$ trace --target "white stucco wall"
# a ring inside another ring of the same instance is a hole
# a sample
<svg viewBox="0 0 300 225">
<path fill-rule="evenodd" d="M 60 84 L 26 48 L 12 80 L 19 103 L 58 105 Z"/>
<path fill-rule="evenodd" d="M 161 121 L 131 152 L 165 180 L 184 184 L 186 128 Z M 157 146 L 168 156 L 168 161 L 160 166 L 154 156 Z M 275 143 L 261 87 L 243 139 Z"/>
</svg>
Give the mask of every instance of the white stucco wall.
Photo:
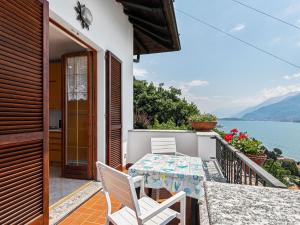
<svg viewBox="0 0 300 225">
<path fill-rule="evenodd" d="M 183 153 L 187 155 L 196 157 L 200 157 L 204 160 L 209 160 L 216 157 L 216 140 L 211 138 L 219 134 L 212 132 L 200 132 L 173 130 L 129 130 L 128 133 L 128 144 L 127 159 L 127 163 L 134 163 L 144 156 L 146 154 L 151 152 L 151 137 L 175 137 L 177 150 L 178 152 Z"/>
<path fill-rule="evenodd" d="M 128 133 L 128 144 L 127 159 L 127 163 L 134 163 L 148 153 L 151 153 L 151 137 L 175 137 L 176 143 L 177 151 L 191 156 L 197 156 L 198 154 L 197 137 L 195 132 L 189 131 L 183 131 L 161 130 L 130 130 Z"/>
<path fill-rule="evenodd" d="M 128 18 L 123 12 L 122 6 L 114 0 L 81 0 L 80 2 L 85 5 L 91 10 L 93 17 L 93 22 L 89 30 L 82 30 L 80 22 L 76 18 L 76 13 L 73 6 L 76 6 L 77 0 L 49 0 L 50 16 L 53 19 L 85 41 L 94 48 L 98 50 L 98 78 L 97 82 L 98 90 L 98 119 L 98 136 L 97 140 L 98 152 L 98 160 L 103 161 L 105 160 L 105 59 L 104 57 L 107 50 L 111 51 L 115 55 L 122 61 L 122 76 L 123 126 L 123 152 L 126 153 L 128 130 L 132 129 L 133 123 L 133 38 L 133 29 L 131 23 L 129 23 Z"/>
<path fill-rule="evenodd" d="M 204 160 L 211 160 L 211 159 L 216 157 L 216 140 L 214 139 L 218 134 L 214 132 L 197 132 L 196 134 L 197 138 L 198 154 L 198 156 L 202 158 Z"/>
</svg>

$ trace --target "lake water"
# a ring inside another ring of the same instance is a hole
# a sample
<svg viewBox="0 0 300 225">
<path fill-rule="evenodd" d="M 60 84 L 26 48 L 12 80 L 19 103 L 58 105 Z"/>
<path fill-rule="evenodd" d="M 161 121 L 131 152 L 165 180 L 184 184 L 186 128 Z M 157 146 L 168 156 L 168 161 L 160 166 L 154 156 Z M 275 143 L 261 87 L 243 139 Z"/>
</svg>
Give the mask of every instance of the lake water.
<svg viewBox="0 0 300 225">
<path fill-rule="evenodd" d="M 229 132 L 232 128 L 236 128 L 241 132 L 247 131 L 248 135 L 262 141 L 266 147 L 271 149 L 276 147 L 282 150 L 284 155 L 295 159 L 300 161 L 300 123 L 284 122 L 260 121 L 240 121 L 220 120 L 218 124 L 223 126 L 222 130 Z"/>
</svg>

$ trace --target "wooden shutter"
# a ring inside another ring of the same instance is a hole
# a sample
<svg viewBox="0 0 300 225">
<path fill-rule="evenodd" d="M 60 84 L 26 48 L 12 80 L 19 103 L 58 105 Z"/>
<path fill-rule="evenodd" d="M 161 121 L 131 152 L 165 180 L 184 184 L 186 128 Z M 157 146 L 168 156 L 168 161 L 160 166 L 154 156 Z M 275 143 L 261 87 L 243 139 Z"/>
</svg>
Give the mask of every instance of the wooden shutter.
<svg viewBox="0 0 300 225">
<path fill-rule="evenodd" d="M 0 10 L 0 221 L 0 225 L 23 224 L 48 224 L 48 219 L 48 105 L 48 46 L 47 42 L 48 36 L 48 2 L 40 0 L 0 0 L 1 5 Z"/>
<path fill-rule="evenodd" d="M 107 149 L 106 154 L 107 164 L 112 167 L 121 169 L 122 163 L 122 102 L 121 77 L 122 71 L 121 69 L 122 65 L 120 60 L 111 53 L 107 51 L 106 58 L 106 68 L 107 74 L 106 81 L 107 83 L 106 88 L 107 92 L 106 99 L 107 97 L 106 112 L 106 122 L 107 132 L 106 136 L 107 138 L 106 145 Z"/>
</svg>

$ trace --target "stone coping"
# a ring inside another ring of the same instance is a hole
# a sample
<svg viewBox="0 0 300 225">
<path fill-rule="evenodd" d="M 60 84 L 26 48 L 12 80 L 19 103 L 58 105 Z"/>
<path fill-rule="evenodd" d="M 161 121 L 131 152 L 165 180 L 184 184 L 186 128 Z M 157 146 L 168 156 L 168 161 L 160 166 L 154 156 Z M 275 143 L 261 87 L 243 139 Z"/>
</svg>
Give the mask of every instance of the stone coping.
<svg viewBox="0 0 300 225">
<path fill-rule="evenodd" d="M 216 132 L 212 131 L 206 132 L 202 132 L 190 130 L 164 130 L 148 129 L 131 129 L 133 130 L 128 130 L 128 132 L 138 132 L 161 133 L 187 133 L 196 134 L 198 136 L 214 136 L 219 135 Z"/>
<path fill-rule="evenodd" d="M 132 130 L 128 130 L 128 132 L 152 132 L 167 133 L 196 133 L 195 131 L 189 130 L 160 130 L 156 129 L 158 130 L 154 129 L 130 129 Z"/>
<path fill-rule="evenodd" d="M 213 182 L 206 182 L 205 184 L 207 211 L 208 209 L 209 221 L 209 225 L 269 225 L 300 225 L 300 191 L 274 188 L 243 185 L 228 184 Z"/>
</svg>

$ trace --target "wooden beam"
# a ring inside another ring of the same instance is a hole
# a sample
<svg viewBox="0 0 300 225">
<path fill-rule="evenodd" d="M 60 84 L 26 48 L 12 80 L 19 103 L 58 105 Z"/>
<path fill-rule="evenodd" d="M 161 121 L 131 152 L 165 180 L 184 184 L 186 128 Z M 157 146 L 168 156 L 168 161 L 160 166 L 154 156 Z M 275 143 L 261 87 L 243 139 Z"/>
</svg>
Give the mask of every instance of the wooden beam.
<svg viewBox="0 0 300 225">
<path fill-rule="evenodd" d="M 148 53 L 149 53 L 149 49 L 144 44 L 137 35 L 137 32 L 135 32 L 134 36 L 134 40 L 138 45 L 139 46 L 142 48 L 143 48 L 144 51 Z"/>
<path fill-rule="evenodd" d="M 154 41 L 159 44 L 166 48 L 173 48 L 170 45 L 170 40 L 162 37 L 152 32 L 141 26 L 137 24 L 133 24 L 135 29 L 147 36 Z"/>
<path fill-rule="evenodd" d="M 158 7 L 153 6 L 151 7 L 143 5 L 139 3 L 135 3 L 127 1 L 121 0 L 116 0 L 121 3 L 122 3 L 125 8 L 129 7 L 132 8 L 149 12 L 154 12 L 161 11 L 161 7 L 158 6 Z"/>
<path fill-rule="evenodd" d="M 136 22 L 143 23 L 140 25 L 146 25 L 162 32 L 166 34 L 168 34 L 168 27 L 166 26 L 158 25 L 146 20 L 129 13 L 124 12 L 129 16 L 129 20 L 133 22 L 131 23 L 138 23 Z"/>
<path fill-rule="evenodd" d="M 174 6 L 172 0 L 161 0 L 161 3 L 163 7 L 163 11 L 166 17 L 166 20 L 170 22 L 168 23 L 167 24 L 169 33 L 172 40 L 172 47 L 176 49 L 176 50 L 180 50 L 181 49 L 179 37 L 177 26 L 175 13 L 174 10 Z"/>
</svg>

